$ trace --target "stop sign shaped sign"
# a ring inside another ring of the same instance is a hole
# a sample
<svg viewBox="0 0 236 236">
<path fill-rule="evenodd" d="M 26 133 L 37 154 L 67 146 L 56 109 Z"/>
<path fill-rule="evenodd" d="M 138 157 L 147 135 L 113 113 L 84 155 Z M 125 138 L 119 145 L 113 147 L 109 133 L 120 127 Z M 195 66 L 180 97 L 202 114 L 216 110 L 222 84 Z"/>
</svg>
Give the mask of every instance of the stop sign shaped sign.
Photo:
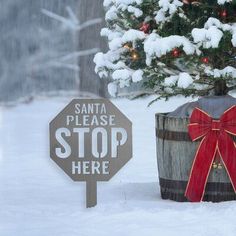
<svg viewBox="0 0 236 236">
<path fill-rule="evenodd" d="M 87 184 L 87 207 L 95 206 L 97 201 L 97 181 L 109 181 L 132 157 L 132 124 L 126 116 L 115 106 L 108 99 L 73 99 L 50 123 L 50 157 L 69 177 L 75 181 L 85 181 Z"/>
</svg>

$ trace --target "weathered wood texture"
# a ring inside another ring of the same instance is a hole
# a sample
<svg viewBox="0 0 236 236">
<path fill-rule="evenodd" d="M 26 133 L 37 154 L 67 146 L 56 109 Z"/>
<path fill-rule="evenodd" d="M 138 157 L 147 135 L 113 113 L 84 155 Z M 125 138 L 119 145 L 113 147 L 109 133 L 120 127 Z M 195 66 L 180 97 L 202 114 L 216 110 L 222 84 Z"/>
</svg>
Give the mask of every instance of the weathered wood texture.
<svg viewBox="0 0 236 236">
<path fill-rule="evenodd" d="M 187 126 L 189 122 L 189 118 L 183 118 L 169 117 L 164 114 L 157 114 L 156 117 L 157 150 L 157 156 L 158 168 L 162 198 L 167 199 L 171 199 L 177 201 L 187 201 L 184 195 L 192 164 L 194 158 L 200 142 L 192 142 L 188 134 Z M 236 196 L 231 185 L 230 181 L 225 169 L 212 169 L 208 179 L 208 183 L 206 187 L 205 196 L 203 200 L 208 201 L 219 202 L 217 201 L 235 200 Z"/>
<path fill-rule="evenodd" d="M 107 42 L 106 42 L 105 38 L 101 37 L 100 34 L 101 29 L 105 24 L 104 20 L 105 16 L 103 5 L 103 0 L 80 0 L 78 6 L 79 7 L 78 12 L 79 19 L 81 23 L 92 19 L 99 18 L 104 19 L 102 23 L 91 26 L 80 31 L 79 36 L 79 50 L 84 50 L 94 48 L 98 48 L 102 51 L 106 51 Z M 80 86 L 79 90 L 88 92 L 105 97 L 107 96 L 107 81 L 101 79 L 96 75 L 94 71 L 95 65 L 93 61 L 94 55 L 89 55 L 91 56 L 86 56 L 80 57 L 79 61 L 80 71 Z"/>
</svg>

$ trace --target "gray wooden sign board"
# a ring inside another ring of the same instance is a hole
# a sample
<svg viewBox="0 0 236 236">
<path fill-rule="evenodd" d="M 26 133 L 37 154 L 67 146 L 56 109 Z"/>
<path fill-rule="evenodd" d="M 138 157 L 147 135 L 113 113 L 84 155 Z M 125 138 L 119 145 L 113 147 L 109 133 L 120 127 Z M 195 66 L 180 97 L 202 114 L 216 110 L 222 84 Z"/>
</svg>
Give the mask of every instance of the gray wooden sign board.
<svg viewBox="0 0 236 236">
<path fill-rule="evenodd" d="M 132 157 L 132 123 L 122 112 L 107 99 L 73 99 L 50 123 L 50 157 L 73 181 L 86 181 L 87 207 L 94 207 L 97 203 L 97 181 L 109 181 Z"/>
</svg>

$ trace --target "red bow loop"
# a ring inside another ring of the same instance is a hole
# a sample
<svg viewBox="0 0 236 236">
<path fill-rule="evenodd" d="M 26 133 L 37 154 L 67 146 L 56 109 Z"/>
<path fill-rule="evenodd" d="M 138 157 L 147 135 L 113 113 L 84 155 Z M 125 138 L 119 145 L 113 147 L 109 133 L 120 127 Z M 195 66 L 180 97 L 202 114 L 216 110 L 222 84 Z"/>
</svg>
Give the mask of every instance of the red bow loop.
<svg viewBox="0 0 236 236">
<path fill-rule="evenodd" d="M 236 148 L 233 140 L 228 134 L 236 135 L 236 105 L 225 111 L 219 120 L 213 119 L 210 115 L 198 108 L 195 108 L 190 119 L 190 123 L 188 127 L 190 138 L 194 141 L 202 139 L 195 156 L 186 190 L 185 196 L 191 201 L 197 202 L 201 201 L 204 195 L 206 185 L 207 181 L 211 168 L 212 164 L 217 153 L 219 154 L 225 167 L 230 179 L 234 189 L 236 189 Z"/>
<path fill-rule="evenodd" d="M 236 106 L 234 106 L 225 111 L 220 120 L 223 128 L 226 132 L 235 136 L 236 136 L 236 114 L 235 109 L 236 111 Z"/>
</svg>

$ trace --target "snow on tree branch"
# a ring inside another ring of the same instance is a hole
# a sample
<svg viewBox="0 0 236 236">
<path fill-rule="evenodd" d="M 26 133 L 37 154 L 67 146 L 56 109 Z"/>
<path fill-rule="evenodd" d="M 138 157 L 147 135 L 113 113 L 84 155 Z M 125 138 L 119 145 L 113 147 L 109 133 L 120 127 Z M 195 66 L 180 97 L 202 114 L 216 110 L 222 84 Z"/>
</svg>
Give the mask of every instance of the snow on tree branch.
<svg viewBox="0 0 236 236">
<path fill-rule="evenodd" d="M 160 91 L 165 98 L 178 94 L 182 94 L 186 96 L 195 95 L 200 95 L 210 92 L 216 79 L 219 80 L 225 80 L 228 86 L 232 86 L 236 85 L 236 76 L 235 72 L 236 68 L 236 26 L 235 22 L 236 18 L 235 13 L 236 2 L 231 0 L 214 0 L 210 2 L 206 1 L 155 0 L 104 0 L 104 5 L 106 12 L 105 19 L 107 23 L 107 27 L 102 29 L 101 35 L 108 38 L 109 50 L 107 53 L 99 53 L 95 56 L 94 61 L 96 65 L 95 71 L 101 77 L 108 77 L 113 80 L 113 84 L 109 86 L 115 93 L 115 85 L 120 87 L 129 86 L 134 83 L 143 79 L 145 86 L 152 89 L 153 92 Z"/>
</svg>

